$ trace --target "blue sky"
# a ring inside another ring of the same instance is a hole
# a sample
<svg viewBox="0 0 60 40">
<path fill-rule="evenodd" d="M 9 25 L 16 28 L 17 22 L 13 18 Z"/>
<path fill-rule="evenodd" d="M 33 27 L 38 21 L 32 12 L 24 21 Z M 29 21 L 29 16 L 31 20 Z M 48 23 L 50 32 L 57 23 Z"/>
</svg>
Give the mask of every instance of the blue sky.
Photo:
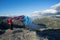
<svg viewBox="0 0 60 40">
<path fill-rule="evenodd" d="M 41 10 L 49 9 L 51 6 L 60 2 L 60 0 L 0 0 L 0 15 L 8 15 L 9 14 L 14 15 L 27 14 L 25 15 L 32 14 L 32 12 L 36 11 Z"/>
</svg>

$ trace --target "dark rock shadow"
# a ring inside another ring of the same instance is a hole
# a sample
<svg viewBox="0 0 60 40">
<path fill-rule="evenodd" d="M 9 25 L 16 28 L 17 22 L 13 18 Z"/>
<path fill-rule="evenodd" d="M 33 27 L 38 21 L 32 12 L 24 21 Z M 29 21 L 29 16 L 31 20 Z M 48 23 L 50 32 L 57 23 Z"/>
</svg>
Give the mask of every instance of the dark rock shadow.
<svg viewBox="0 0 60 40">
<path fill-rule="evenodd" d="M 0 31 L 0 35 L 4 34 L 6 32 L 4 31 Z"/>
<path fill-rule="evenodd" d="M 15 28 L 25 28 L 25 25 L 20 26 L 22 25 L 13 24 L 12 26 Z"/>
<path fill-rule="evenodd" d="M 4 34 L 6 30 L 10 29 L 10 26 L 6 23 L 0 23 L 0 28 L 1 32 L 0 30 L 0 35 Z M 12 27 L 15 28 L 25 28 L 25 25 L 21 26 L 20 25 L 12 24 Z"/>
<path fill-rule="evenodd" d="M 15 30 L 13 33 L 13 34 L 23 32 L 22 30 Z"/>
<path fill-rule="evenodd" d="M 50 30 L 38 31 L 36 31 L 37 36 L 39 37 L 46 38 L 47 36 L 48 40 L 60 40 L 60 29 L 55 29 L 57 30 L 51 29 Z"/>
<path fill-rule="evenodd" d="M 47 28 L 45 24 L 37 24 L 42 28 Z"/>
</svg>

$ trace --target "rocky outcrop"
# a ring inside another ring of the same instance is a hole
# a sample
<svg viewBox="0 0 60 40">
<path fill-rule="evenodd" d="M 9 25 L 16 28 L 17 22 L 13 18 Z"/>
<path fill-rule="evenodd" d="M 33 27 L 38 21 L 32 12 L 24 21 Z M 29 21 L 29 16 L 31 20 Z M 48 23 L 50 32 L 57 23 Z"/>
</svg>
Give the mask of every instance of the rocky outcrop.
<svg viewBox="0 0 60 40">
<path fill-rule="evenodd" d="M 0 35 L 0 40 L 38 40 L 40 39 L 36 36 L 36 32 L 27 30 L 25 29 L 13 29 L 15 30 L 10 31 L 12 30 L 6 30 L 6 32 L 2 35 Z"/>
</svg>

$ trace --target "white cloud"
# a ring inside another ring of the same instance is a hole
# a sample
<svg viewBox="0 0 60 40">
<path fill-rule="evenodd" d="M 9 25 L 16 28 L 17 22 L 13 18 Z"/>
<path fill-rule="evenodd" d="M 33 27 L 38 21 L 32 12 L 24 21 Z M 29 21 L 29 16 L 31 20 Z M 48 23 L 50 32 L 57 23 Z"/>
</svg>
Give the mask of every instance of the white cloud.
<svg viewBox="0 0 60 40">
<path fill-rule="evenodd" d="M 57 11 L 53 9 L 49 9 L 42 11 L 42 13 L 56 13 Z"/>
<path fill-rule="evenodd" d="M 21 14 L 17 13 L 14 13 L 16 14 L 9 13 L 11 14 L 3 14 L 5 15 L 1 14 L 0 16 L 11 16 L 9 17 L 15 16 L 26 15 L 25 13 L 19 13 Z"/>
<path fill-rule="evenodd" d="M 0 16 L 13 16 L 10 14 L 3 14 L 5 15 L 1 14 Z"/>
<path fill-rule="evenodd" d="M 34 11 L 32 15 L 31 13 L 31 16 L 35 16 L 43 14 L 39 11 Z"/>
<path fill-rule="evenodd" d="M 35 13 L 41 13 L 41 11 L 34 11 L 33 13 L 37 14 Z"/>
<path fill-rule="evenodd" d="M 60 12 L 60 3 L 59 3 L 57 4 L 56 4 L 50 7 L 52 8 L 41 11 L 34 11 L 32 16 L 38 16 L 41 15 L 39 16 L 43 15 L 47 15 L 45 16 L 57 14 Z"/>
<path fill-rule="evenodd" d="M 56 16 L 60 16 L 60 15 L 56 15 Z"/>
<path fill-rule="evenodd" d="M 56 10 L 59 11 L 60 11 L 60 3 L 59 3 L 57 4 L 56 4 L 52 6 L 51 7 L 51 8 Z"/>
</svg>

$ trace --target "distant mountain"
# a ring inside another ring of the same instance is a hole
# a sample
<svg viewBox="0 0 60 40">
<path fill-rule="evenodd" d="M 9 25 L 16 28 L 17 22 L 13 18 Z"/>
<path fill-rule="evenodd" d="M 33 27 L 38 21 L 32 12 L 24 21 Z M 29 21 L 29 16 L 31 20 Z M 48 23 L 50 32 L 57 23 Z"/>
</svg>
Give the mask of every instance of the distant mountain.
<svg viewBox="0 0 60 40">
<path fill-rule="evenodd" d="M 60 18 L 52 17 L 46 17 L 42 18 L 38 19 L 39 18 L 35 19 L 34 23 L 35 22 L 38 26 L 40 24 L 45 24 L 47 28 L 56 29 L 60 29 Z"/>
<path fill-rule="evenodd" d="M 3 20 L 10 18 L 5 16 L 0 16 L 0 22 Z"/>
<path fill-rule="evenodd" d="M 58 18 L 60 18 L 60 12 L 59 12 L 55 14 L 50 13 L 46 14 L 45 14 L 33 13 L 33 15 L 31 15 L 31 17 L 33 20 L 38 18 L 49 17 L 47 16 Z"/>
</svg>

